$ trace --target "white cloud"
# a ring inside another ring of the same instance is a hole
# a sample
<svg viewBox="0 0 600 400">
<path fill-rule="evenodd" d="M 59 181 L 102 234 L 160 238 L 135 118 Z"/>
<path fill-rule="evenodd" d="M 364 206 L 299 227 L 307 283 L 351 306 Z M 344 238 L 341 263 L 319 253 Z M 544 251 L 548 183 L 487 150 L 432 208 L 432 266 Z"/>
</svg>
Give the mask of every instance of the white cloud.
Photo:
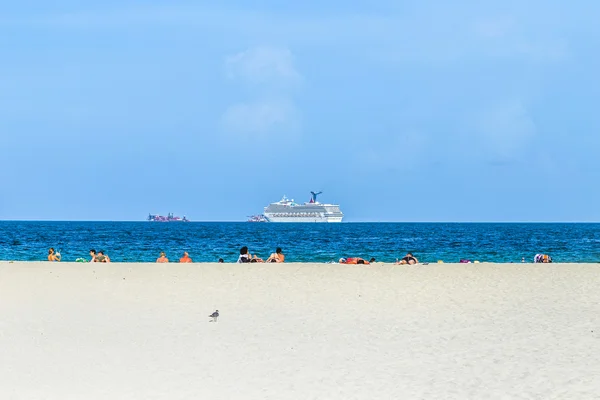
<svg viewBox="0 0 600 400">
<path fill-rule="evenodd" d="M 257 84 L 267 84 L 269 85 L 282 83 L 287 84 L 294 83 L 300 80 L 300 74 L 294 69 L 292 52 L 286 48 L 267 47 L 263 46 L 249 49 L 226 58 L 226 68 L 229 77 L 233 79 L 240 79 L 247 82 Z"/>
<path fill-rule="evenodd" d="M 248 137 L 263 137 L 274 133 L 291 132 L 297 131 L 299 124 L 298 112 L 294 106 L 290 101 L 283 99 L 278 100 L 260 100 L 249 103 L 240 103 L 232 105 L 226 110 L 222 117 L 222 126 L 227 133 L 239 134 Z"/>
</svg>

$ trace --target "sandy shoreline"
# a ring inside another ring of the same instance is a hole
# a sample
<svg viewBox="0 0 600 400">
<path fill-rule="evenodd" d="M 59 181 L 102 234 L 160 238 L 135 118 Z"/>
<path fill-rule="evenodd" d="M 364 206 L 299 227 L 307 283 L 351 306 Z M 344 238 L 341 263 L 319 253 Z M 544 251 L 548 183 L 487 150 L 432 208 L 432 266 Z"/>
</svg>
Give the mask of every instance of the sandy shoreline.
<svg viewBox="0 0 600 400">
<path fill-rule="evenodd" d="M 229 399 L 338 399 L 441 398 L 446 399 L 557 398 L 592 399 L 600 392 L 600 327 L 597 320 L 600 310 L 600 266 L 596 264 L 436 264 L 422 266 L 311 264 L 109 264 L 0 262 L 0 344 L 4 350 L 0 370 L 0 397 L 11 399 L 181 399 L 196 398 Z M 217 308 L 222 313 L 218 323 L 209 323 L 208 315 Z"/>
</svg>

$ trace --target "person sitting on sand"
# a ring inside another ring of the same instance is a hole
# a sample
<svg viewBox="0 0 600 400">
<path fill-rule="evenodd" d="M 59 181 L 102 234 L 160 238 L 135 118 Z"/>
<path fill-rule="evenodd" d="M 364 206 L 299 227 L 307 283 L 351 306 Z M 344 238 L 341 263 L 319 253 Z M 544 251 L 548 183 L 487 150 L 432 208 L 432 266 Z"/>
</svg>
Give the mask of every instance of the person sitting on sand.
<svg viewBox="0 0 600 400">
<path fill-rule="evenodd" d="M 107 254 L 106 256 L 103 251 L 99 251 L 96 256 L 95 259 L 96 262 L 110 263 L 111 261 Z"/>
<path fill-rule="evenodd" d="M 275 253 L 272 253 L 266 261 L 267 262 L 273 262 L 280 263 L 284 262 L 285 258 L 284 254 L 282 253 L 282 249 L 278 247 Z"/>
<path fill-rule="evenodd" d="M 193 262 L 191 258 L 189 256 L 188 252 L 184 252 L 183 255 L 183 257 L 178 261 L 181 263 L 191 263 Z"/>
<path fill-rule="evenodd" d="M 534 258 L 534 263 L 552 263 L 552 259 L 549 255 L 545 254 L 536 254 Z"/>
<path fill-rule="evenodd" d="M 237 263 L 247 263 L 251 262 L 252 258 L 248 251 L 248 247 L 247 246 L 243 246 L 240 250 L 240 254 L 238 258 Z"/>
<path fill-rule="evenodd" d="M 349 258 L 340 258 L 339 263 L 342 264 L 363 264 L 368 265 L 371 263 L 361 258 L 355 257 L 351 257 Z M 371 260 L 373 261 L 376 259 L 372 258 Z"/>
<path fill-rule="evenodd" d="M 399 261 L 398 261 L 394 264 L 401 265 L 413 265 L 418 263 L 418 260 L 414 257 L 412 253 L 407 253 L 405 257 L 404 257 Z"/>
<path fill-rule="evenodd" d="M 55 253 L 55 252 L 54 248 L 50 248 L 48 252 L 48 261 L 55 262 L 59 262 L 61 261 L 61 257 L 60 253 Z"/>
<path fill-rule="evenodd" d="M 90 263 L 91 262 L 97 262 L 96 258 L 97 256 L 96 252 L 93 248 L 92 250 L 90 250 L 89 254 L 91 257 Z"/>
<path fill-rule="evenodd" d="M 156 263 L 169 263 L 169 261 L 167 257 L 166 256 L 165 252 L 161 252 L 160 255 L 160 256 L 156 261 Z"/>
<path fill-rule="evenodd" d="M 247 246 L 243 246 L 240 250 L 240 255 L 238 258 L 237 263 L 253 263 L 260 262 L 260 263 L 264 262 L 264 260 L 255 255 L 254 256 L 249 253 Z"/>
</svg>

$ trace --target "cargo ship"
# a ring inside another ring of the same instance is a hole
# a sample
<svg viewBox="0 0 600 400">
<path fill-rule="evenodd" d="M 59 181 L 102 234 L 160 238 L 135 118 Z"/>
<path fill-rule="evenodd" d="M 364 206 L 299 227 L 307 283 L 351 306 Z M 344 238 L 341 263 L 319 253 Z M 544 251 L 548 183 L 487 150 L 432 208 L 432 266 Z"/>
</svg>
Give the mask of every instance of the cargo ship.
<svg viewBox="0 0 600 400">
<path fill-rule="evenodd" d="M 149 214 L 147 220 L 147 221 L 156 222 L 191 222 L 185 217 L 187 216 L 180 217 L 176 216 L 175 217 L 173 213 L 170 213 L 165 216 L 154 214 Z"/>
</svg>

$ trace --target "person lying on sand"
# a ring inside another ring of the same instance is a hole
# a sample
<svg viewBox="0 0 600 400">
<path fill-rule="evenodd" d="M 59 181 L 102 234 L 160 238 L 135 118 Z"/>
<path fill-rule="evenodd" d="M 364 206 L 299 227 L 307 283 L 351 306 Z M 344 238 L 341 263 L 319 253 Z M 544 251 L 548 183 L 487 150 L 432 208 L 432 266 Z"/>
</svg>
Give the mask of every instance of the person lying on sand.
<svg viewBox="0 0 600 400">
<path fill-rule="evenodd" d="M 48 252 L 48 261 L 56 262 L 60 262 L 61 261 L 61 257 L 60 253 L 55 253 L 55 252 L 54 248 L 50 248 Z"/>
<path fill-rule="evenodd" d="M 191 263 L 193 262 L 191 258 L 189 256 L 188 252 L 184 252 L 183 255 L 183 257 L 178 261 L 181 263 Z"/>
<path fill-rule="evenodd" d="M 403 257 L 400 261 L 396 261 L 396 263 L 394 264 L 401 265 L 413 265 L 418 263 L 418 260 L 414 257 L 412 253 L 407 253 L 405 257 Z"/>
<path fill-rule="evenodd" d="M 370 263 L 375 261 L 375 258 L 371 258 L 371 260 L 367 261 L 361 258 L 355 257 L 352 257 L 348 258 L 340 258 L 339 263 L 342 264 L 362 264 L 369 265 Z"/>
<path fill-rule="evenodd" d="M 280 263 L 284 262 L 285 258 L 284 254 L 282 253 L 282 249 L 278 247 L 275 253 L 272 253 L 266 261 L 267 262 L 275 262 Z"/>
<path fill-rule="evenodd" d="M 169 263 L 169 261 L 167 257 L 166 256 L 165 252 L 161 252 L 160 255 L 160 256 L 156 261 L 156 263 Z"/>
</svg>

